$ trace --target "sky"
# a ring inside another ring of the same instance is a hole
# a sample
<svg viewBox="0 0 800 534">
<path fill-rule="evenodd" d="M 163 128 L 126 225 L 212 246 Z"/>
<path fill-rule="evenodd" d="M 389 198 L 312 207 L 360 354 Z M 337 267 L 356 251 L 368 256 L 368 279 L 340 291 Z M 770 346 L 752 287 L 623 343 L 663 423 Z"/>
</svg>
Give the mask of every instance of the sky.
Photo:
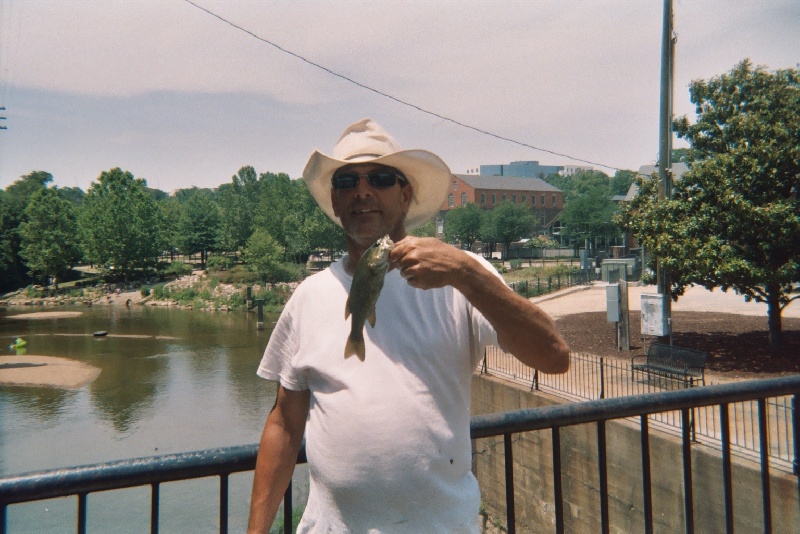
<svg viewBox="0 0 800 534">
<path fill-rule="evenodd" d="M 270 1 L 202 0 L 0 0 L 0 105 L 5 107 L 0 134 L 0 189 L 38 169 L 52 174 L 56 186 L 88 189 L 101 173 L 117 166 L 163 191 L 196 186 L 213 188 L 229 181 L 243 165 L 299 178 L 309 155 L 315 147 L 329 154 L 346 125 L 369 116 L 385 127 L 404 148 L 424 148 L 441 156 L 455 173 L 468 173 L 482 165 L 534 160 L 546 165 L 589 165 L 612 176 L 617 169 L 636 169 L 657 160 L 663 4 L 661 0 Z M 674 30 L 677 35 L 673 107 L 676 116 L 695 116 L 688 89 L 691 80 L 712 78 L 728 72 L 745 57 L 772 70 L 799 67 L 800 53 L 800 2 L 793 0 L 674 0 Z M 502 140 L 474 129 L 517 141 Z"/>
</svg>

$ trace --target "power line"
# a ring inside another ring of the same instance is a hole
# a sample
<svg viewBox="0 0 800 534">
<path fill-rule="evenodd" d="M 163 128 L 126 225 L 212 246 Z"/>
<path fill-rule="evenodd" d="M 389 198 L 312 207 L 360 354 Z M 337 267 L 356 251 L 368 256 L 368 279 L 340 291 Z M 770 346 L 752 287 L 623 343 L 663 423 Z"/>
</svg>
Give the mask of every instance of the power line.
<svg viewBox="0 0 800 534">
<path fill-rule="evenodd" d="M 421 112 L 470 130 L 501 140 L 538 151 L 565 158 L 578 162 L 585 163 L 618 171 L 625 170 L 617 167 L 572 156 L 555 151 L 539 147 L 485 130 L 459 121 L 432 111 L 379 90 L 330 69 L 307 58 L 289 50 L 229 20 L 190 0 L 183 0 L 187 3 L 228 25 L 260 41 L 325 72 L 359 87 Z"/>
</svg>

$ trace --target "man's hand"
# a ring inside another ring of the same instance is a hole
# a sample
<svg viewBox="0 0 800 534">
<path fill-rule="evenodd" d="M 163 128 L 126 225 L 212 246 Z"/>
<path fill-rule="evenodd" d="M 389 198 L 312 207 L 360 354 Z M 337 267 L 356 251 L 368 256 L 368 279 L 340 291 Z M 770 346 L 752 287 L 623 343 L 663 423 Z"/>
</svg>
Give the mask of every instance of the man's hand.
<svg viewBox="0 0 800 534">
<path fill-rule="evenodd" d="M 409 236 L 397 242 L 389 256 L 391 266 L 398 269 L 411 286 L 420 289 L 430 289 L 450 285 L 462 293 L 467 300 L 482 313 L 495 329 L 500 346 L 522 362 L 545 373 L 562 373 L 567 371 L 569 364 L 569 348 L 552 320 L 547 314 L 527 299 L 515 293 L 496 274 L 491 272 L 474 256 L 434 238 L 418 238 Z"/>
<path fill-rule="evenodd" d="M 423 238 L 408 236 L 396 243 L 389 256 L 391 267 L 399 269 L 402 277 L 406 279 L 411 286 L 420 289 L 427 289 L 443 287 L 447 285 L 458 286 L 460 276 L 463 272 L 466 263 L 476 260 L 460 250 L 435 238 Z"/>
</svg>

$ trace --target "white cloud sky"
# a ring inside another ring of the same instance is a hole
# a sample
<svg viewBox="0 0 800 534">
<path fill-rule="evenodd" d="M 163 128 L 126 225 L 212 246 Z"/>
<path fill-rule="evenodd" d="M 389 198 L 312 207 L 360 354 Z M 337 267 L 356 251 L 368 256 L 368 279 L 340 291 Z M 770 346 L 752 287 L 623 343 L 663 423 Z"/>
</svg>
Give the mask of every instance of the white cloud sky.
<svg viewBox="0 0 800 534">
<path fill-rule="evenodd" d="M 328 152 L 346 124 L 370 115 L 390 130 L 405 147 L 427 148 L 441 155 L 458 174 L 485 164 L 537 159 L 545 164 L 568 164 L 570 160 L 482 135 L 402 105 L 330 75 L 239 30 L 181 0 L 95 1 L 0 0 L 0 105 L 6 106 L 6 130 L 0 131 L 0 188 L 35 169 L 53 173 L 56 185 L 86 188 L 102 171 L 119 165 L 157 188 L 215 187 L 225 182 L 243 165 L 253 165 L 258 172 L 285 172 L 296 178 L 314 146 Z M 535 146 L 616 167 L 631 168 L 653 162 L 657 156 L 662 1 L 610 0 L 273 2 L 193 0 L 199 5 L 261 37 L 364 84 L 446 117 Z M 722 74 L 747 57 L 772 69 L 796 67 L 800 59 L 800 2 L 793 0 L 750 1 L 680 0 L 674 1 L 676 45 L 675 113 L 692 114 L 687 87 L 691 80 Z"/>
</svg>

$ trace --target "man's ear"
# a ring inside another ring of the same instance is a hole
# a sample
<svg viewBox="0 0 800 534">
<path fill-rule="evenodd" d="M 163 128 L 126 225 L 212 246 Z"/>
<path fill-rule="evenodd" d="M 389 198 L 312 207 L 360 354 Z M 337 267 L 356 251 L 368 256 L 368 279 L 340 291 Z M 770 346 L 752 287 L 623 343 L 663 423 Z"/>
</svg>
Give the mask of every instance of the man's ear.
<svg viewBox="0 0 800 534">
<path fill-rule="evenodd" d="M 336 216 L 336 217 L 340 217 L 338 202 L 338 196 L 335 189 L 332 188 L 330 194 L 331 192 L 331 202 L 333 211 Z"/>
<path fill-rule="evenodd" d="M 401 192 L 403 204 L 403 209 L 404 215 L 407 215 L 410 207 L 411 200 L 413 199 L 413 195 L 414 191 L 413 187 L 410 183 L 402 188 Z"/>
</svg>

